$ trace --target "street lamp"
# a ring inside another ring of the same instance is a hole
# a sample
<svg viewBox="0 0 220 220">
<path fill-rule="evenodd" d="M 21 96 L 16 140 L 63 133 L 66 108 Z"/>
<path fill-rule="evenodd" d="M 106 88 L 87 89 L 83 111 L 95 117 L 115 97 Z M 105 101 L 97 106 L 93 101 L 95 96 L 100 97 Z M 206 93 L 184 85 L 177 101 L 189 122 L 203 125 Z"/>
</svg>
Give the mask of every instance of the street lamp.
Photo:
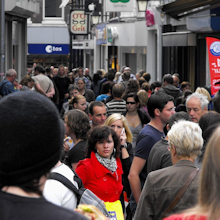
<svg viewBox="0 0 220 220">
<path fill-rule="evenodd" d="M 136 0 L 138 4 L 138 11 L 141 12 L 145 12 L 147 8 L 147 4 L 148 0 Z"/>
<path fill-rule="evenodd" d="M 95 25 L 99 23 L 99 19 L 100 15 L 99 12 L 94 10 L 91 14 L 92 22 L 93 25 Z"/>
<path fill-rule="evenodd" d="M 95 25 L 99 23 L 100 12 L 102 11 L 102 5 L 100 3 L 96 2 L 95 1 L 95 5 L 92 1 L 92 3 L 88 5 L 88 8 L 90 12 L 91 10 L 91 14 L 92 24 Z"/>
</svg>

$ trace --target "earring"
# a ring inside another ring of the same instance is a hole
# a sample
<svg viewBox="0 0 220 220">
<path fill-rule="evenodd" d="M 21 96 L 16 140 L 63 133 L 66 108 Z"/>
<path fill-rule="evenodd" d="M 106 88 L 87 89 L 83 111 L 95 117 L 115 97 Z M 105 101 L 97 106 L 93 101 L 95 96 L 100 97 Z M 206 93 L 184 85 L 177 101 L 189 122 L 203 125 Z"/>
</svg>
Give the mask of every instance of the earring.
<svg viewBox="0 0 220 220">
<path fill-rule="evenodd" d="M 99 153 L 99 152 L 96 148 L 96 152 Z"/>
<path fill-rule="evenodd" d="M 113 151 L 114 155 L 116 154 L 116 150 L 115 147 Z"/>
</svg>

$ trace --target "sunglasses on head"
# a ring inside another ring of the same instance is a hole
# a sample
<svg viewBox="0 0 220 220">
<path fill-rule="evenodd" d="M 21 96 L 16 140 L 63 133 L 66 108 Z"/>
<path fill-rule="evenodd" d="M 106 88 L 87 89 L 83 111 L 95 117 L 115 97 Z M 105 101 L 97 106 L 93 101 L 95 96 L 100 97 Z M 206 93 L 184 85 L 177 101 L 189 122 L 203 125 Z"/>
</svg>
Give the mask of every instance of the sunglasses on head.
<svg viewBox="0 0 220 220">
<path fill-rule="evenodd" d="M 137 103 L 135 102 L 126 102 L 127 105 L 131 104 L 132 105 Z"/>
</svg>

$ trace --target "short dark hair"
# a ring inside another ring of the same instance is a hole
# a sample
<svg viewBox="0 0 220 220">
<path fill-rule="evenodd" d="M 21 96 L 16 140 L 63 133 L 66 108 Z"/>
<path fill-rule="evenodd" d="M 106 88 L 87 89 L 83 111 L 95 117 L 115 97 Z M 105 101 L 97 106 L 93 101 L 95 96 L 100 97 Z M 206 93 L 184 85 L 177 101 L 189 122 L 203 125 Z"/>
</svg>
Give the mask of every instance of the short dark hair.
<svg viewBox="0 0 220 220">
<path fill-rule="evenodd" d="M 95 106 L 97 106 L 102 107 L 106 105 L 102 102 L 100 101 L 93 101 L 91 102 L 90 103 L 88 109 L 89 107 L 89 112 L 92 116 L 94 114 L 94 110 L 93 112 Z"/>
<path fill-rule="evenodd" d="M 149 73 L 145 73 L 144 72 L 143 77 L 147 82 L 149 82 L 151 78 L 151 74 Z"/>
<path fill-rule="evenodd" d="M 190 86 L 191 88 L 191 84 L 189 82 L 185 81 L 184 81 L 180 84 L 182 91 L 185 87 Z"/>
<path fill-rule="evenodd" d="M 150 88 L 150 84 L 146 82 L 145 82 L 141 85 L 141 89 L 146 90 L 144 91 L 149 92 Z"/>
<path fill-rule="evenodd" d="M 173 78 L 171 74 L 165 74 L 163 77 L 163 82 L 165 82 L 165 81 L 170 84 L 173 84 Z"/>
<path fill-rule="evenodd" d="M 110 81 L 114 81 L 113 80 L 115 76 L 116 75 L 112 72 L 108 72 L 106 75 L 108 80 Z"/>
<path fill-rule="evenodd" d="M 72 91 L 73 90 L 78 90 L 79 92 L 79 90 L 78 86 L 74 84 L 70 84 L 68 88 L 68 92 Z"/>
<path fill-rule="evenodd" d="M 97 151 L 95 147 L 97 142 L 105 140 L 107 140 L 110 134 L 112 136 L 114 144 L 115 154 L 113 151 L 113 153 L 116 158 L 119 157 L 120 153 L 120 142 L 118 137 L 114 130 L 112 129 L 108 126 L 98 126 L 94 128 L 90 131 L 90 132 L 88 136 L 87 152 L 86 156 L 89 158 L 91 156 L 91 152 L 95 152 L 96 153 Z"/>
<path fill-rule="evenodd" d="M 153 82 L 150 86 L 150 90 L 153 92 L 155 89 L 155 88 L 163 86 L 162 85 L 162 83 L 158 81 Z"/>
<path fill-rule="evenodd" d="M 137 93 L 136 93 L 130 92 L 132 93 L 128 93 L 125 97 L 125 100 L 127 100 L 127 98 L 134 98 L 135 102 L 139 102 L 139 99 Z"/>
<path fill-rule="evenodd" d="M 108 93 L 110 88 L 111 82 L 107 81 L 103 83 L 102 86 L 101 90 L 101 94 L 107 94 Z"/>
<path fill-rule="evenodd" d="M 141 88 L 143 84 L 147 82 L 146 81 L 143 77 L 140 77 L 138 81 L 140 86 Z"/>
<path fill-rule="evenodd" d="M 171 96 L 167 94 L 160 92 L 161 93 L 155 92 L 157 93 L 152 94 L 148 101 L 147 105 L 149 116 L 150 114 L 151 118 L 154 118 L 155 116 L 154 111 L 155 109 L 159 109 L 162 113 L 162 111 L 166 104 L 170 101 L 174 101 L 174 98 Z"/>
<path fill-rule="evenodd" d="M 87 136 L 87 134 L 90 129 L 90 125 L 88 116 L 83 111 L 76 109 L 72 109 L 74 110 L 70 110 L 65 116 L 66 119 L 67 117 L 66 123 L 69 128 L 75 135 L 77 139 L 83 139 L 85 140 Z"/>
<path fill-rule="evenodd" d="M 35 72 L 37 70 L 39 72 L 44 74 L 45 73 L 45 69 L 42 67 L 44 66 L 38 65 L 35 67 Z"/>
<path fill-rule="evenodd" d="M 123 86 L 119 84 L 115 84 L 113 87 L 112 93 L 113 95 L 113 97 L 120 98 L 121 98 L 125 90 Z"/>
<path fill-rule="evenodd" d="M 49 67 L 47 67 L 46 69 L 45 67 L 45 72 L 48 73 L 49 73 L 53 70 Z"/>
<path fill-rule="evenodd" d="M 185 112 L 181 111 L 182 112 L 177 112 L 171 116 L 168 122 L 169 126 L 169 129 L 171 129 L 171 127 L 172 127 L 174 123 L 178 122 L 179 120 L 183 120 L 190 121 L 190 119 L 189 115 Z"/>
</svg>

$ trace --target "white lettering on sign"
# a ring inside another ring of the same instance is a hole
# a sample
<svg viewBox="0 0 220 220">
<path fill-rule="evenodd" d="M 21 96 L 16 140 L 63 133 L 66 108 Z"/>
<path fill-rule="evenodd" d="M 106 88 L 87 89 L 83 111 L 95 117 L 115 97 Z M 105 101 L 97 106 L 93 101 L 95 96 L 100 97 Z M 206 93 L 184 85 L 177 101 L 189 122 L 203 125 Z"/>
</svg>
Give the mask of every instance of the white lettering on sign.
<svg viewBox="0 0 220 220">
<path fill-rule="evenodd" d="M 62 51 L 62 47 L 56 47 L 51 45 L 47 45 L 45 48 L 45 51 L 48 53 L 57 52 L 61 52 Z"/>
</svg>

